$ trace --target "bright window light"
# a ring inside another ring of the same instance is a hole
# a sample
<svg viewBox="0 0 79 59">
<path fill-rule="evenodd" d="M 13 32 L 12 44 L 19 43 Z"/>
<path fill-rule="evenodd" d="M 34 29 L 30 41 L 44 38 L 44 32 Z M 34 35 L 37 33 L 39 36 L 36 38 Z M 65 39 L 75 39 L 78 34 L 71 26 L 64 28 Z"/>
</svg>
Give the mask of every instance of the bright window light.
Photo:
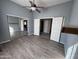
<svg viewBox="0 0 79 59">
<path fill-rule="evenodd" d="M 14 34 L 14 29 L 10 26 L 9 25 L 10 35 L 13 36 Z"/>
</svg>

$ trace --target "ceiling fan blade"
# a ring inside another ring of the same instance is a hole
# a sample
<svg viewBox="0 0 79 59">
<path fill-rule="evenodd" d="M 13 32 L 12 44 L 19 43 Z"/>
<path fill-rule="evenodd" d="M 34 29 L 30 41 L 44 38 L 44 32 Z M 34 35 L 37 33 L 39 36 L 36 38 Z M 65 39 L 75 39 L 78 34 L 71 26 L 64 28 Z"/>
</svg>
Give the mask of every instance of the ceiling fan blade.
<svg viewBox="0 0 79 59">
<path fill-rule="evenodd" d="M 44 8 L 46 7 L 37 6 L 37 8 Z"/>
<path fill-rule="evenodd" d="M 33 5 L 35 4 L 31 1 L 29 1 L 32 7 Z"/>
<path fill-rule="evenodd" d="M 37 9 L 35 10 L 40 13 L 41 11 Z"/>
<path fill-rule="evenodd" d="M 37 7 L 35 3 L 31 1 L 29 1 L 31 5 L 31 7 Z"/>
<path fill-rule="evenodd" d="M 29 0 L 30 4 L 34 4 L 32 3 L 34 2 L 30 1 Z"/>
<path fill-rule="evenodd" d="M 23 7 L 31 8 L 31 6 L 25 6 Z"/>
</svg>

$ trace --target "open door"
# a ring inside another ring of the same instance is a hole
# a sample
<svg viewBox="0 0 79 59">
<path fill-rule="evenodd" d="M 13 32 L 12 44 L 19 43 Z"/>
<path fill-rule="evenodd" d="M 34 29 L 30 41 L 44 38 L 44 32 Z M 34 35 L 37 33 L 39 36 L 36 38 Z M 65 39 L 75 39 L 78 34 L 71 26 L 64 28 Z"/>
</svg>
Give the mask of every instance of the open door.
<svg viewBox="0 0 79 59">
<path fill-rule="evenodd" d="M 53 41 L 59 42 L 59 41 L 61 30 L 63 19 L 63 17 L 53 17 L 52 26 L 51 31 L 51 35 L 50 40 L 55 40 Z"/>
<path fill-rule="evenodd" d="M 47 39 L 50 39 L 51 30 L 52 22 L 53 19 L 51 18 L 43 18 L 45 19 L 40 19 L 40 36 Z"/>
<path fill-rule="evenodd" d="M 34 19 L 34 35 L 39 35 L 40 33 L 40 19 Z"/>
</svg>

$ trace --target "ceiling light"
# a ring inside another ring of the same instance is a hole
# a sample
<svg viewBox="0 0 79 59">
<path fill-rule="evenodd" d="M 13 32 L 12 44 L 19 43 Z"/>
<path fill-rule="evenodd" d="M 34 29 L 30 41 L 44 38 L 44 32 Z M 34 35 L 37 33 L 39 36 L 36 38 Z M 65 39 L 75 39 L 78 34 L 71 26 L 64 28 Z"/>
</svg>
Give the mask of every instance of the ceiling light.
<svg viewBox="0 0 79 59">
<path fill-rule="evenodd" d="M 35 7 L 31 7 L 32 11 L 35 11 L 37 9 Z"/>
</svg>

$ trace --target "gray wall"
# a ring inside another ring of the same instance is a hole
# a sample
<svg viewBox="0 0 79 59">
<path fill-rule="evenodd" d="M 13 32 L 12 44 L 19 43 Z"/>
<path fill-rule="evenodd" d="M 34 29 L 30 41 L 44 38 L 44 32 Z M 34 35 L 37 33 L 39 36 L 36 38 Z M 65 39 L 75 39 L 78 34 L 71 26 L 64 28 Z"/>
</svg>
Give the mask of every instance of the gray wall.
<svg viewBox="0 0 79 59">
<path fill-rule="evenodd" d="M 1 26 L 2 28 L 1 24 L 2 26 L 1 21 L 2 23 L 1 16 L 1 12 L 0 14 L 0 39 L 2 39 L 2 29 Z"/>
<path fill-rule="evenodd" d="M 4 41 L 10 40 L 10 37 L 8 24 L 6 18 L 7 20 L 7 16 L 0 13 L 0 23 L 1 27 L 0 25 L 1 32 L 0 33 L 1 34 L 0 37 L 1 35 L 0 43 Z"/>
<path fill-rule="evenodd" d="M 28 9 L 21 7 L 21 6 L 14 3 L 9 0 L 0 0 L 0 11 L 1 9 L 4 14 L 9 14 L 18 16 L 25 17 L 29 17 L 30 14 Z"/>
<path fill-rule="evenodd" d="M 32 11 L 30 16 L 31 20 L 27 21 L 29 22 L 30 29 L 29 30 L 30 33 L 28 34 L 31 35 L 34 33 L 34 16 Z"/>
<path fill-rule="evenodd" d="M 32 27 L 30 21 L 32 20 L 33 17 L 32 17 L 32 13 L 30 13 L 28 9 L 22 7 L 23 7 L 12 2 L 10 0 L 0 0 L 0 21 L 1 23 L 0 23 L 2 26 L 0 26 L 0 28 L 2 28 L 2 29 L 0 29 L 1 31 L 0 31 L 0 35 L 1 35 L 2 39 L 0 39 L 0 42 L 5 41 L 10 39 L 10 36 L 9 36 L 10 34 L 9 34 L 8 21 L 7 21 L 7 15 L 11 16 L 9 15 L 20 16 L 20 17 L 26 17 L 30 19 L 28 21 L 29 21 L 29 27 L 28 27 L 29 28 L 29 31 L 28 32 L 30 33 L 33 32 Z M 4 26 L 2 27 L 2 26 Z M 5 39 L 6 38 L 6 39 Z"/>
<path fill-rule="evenodd" d="M 78 0 L 73 0 L 71 1 L 66 3 L 60 4 L 55 6 L 49 7 L 43 10 L 44 9 L 41 9 L 41 13 L 37 13 L 37 12 L 34 13 L 34 17 L 35 19 L 38 18 L 48 17 L 59 16 L 64 16 L 65 17 L 64 26 L 69 27 L 78 27 Z"/>
<path fill-rule="evenodd" d="M 71 13 L 72 3 L 73 2 L 69 2 L 65 3 L 54 6 L 48 8 L 40 11 L 42 12 L 40 13 L 35 12 L 34 16 L 36 16 L 33 18 L 40 18 L 47 17 L 60 16 L 64 16 L 65 18 L 65 26 L 67 26 L 70 18 L 69 18 Z"/>
<path fill-rule="evenodd" d="M 73 0 L 73 2 L 72 8 L 71 12 L 72 10 L 71 15 L 69 23 L 70 27 L 74 27 L 78 28 L 78 0 Z M 65 45 L 65 48 L 66 52 L 68 48 L 71 44 L 73 47 L 73 45 L 78 43 L 78 35 L 72 36 L 74 37 L 69 38 L 67 38 L 71 36 L 67 35 L 66 37 L 67 37 L 66 43 L 67 42 L 66 44 L 68 45 Z M 78 48 L 77 48 L 73 59 L 78 59 Z M 69 43 L 68 44 L 68 42 L 69 42 Z M 73 44 L 72 45 L 72 43 L 73 43 Z"/>
<path fill-rule="evenodd" d="M 72 11 L 70 19 L 70 23 L 68 24 L 71 25 L 73 27 L 77 27 L 78 29 L 78 0 L 73 0 Z"/>
<path fill-rule="evenodd" d="M 32 13 L 30 13 L 28 9 L 24 8 L 21 6 L 14 3 L 9 0 L 0 0 L 0 10 L 3 14 L 7 15 L 8 13 L 9 17 L 11 15 L 23 17 L 26 17 L 30 19 L 28 20 L 29 22 L 31 21 L 33 17 L 32 18 Z M 29 31 L 29 34 L 34 31 L 32 29 L 33 25 L 32 27 L 30 22 L 29 24 L 28 27 L 29 25 L 28 29 L 29 27 L 28 33 Z"/>
</svg>

